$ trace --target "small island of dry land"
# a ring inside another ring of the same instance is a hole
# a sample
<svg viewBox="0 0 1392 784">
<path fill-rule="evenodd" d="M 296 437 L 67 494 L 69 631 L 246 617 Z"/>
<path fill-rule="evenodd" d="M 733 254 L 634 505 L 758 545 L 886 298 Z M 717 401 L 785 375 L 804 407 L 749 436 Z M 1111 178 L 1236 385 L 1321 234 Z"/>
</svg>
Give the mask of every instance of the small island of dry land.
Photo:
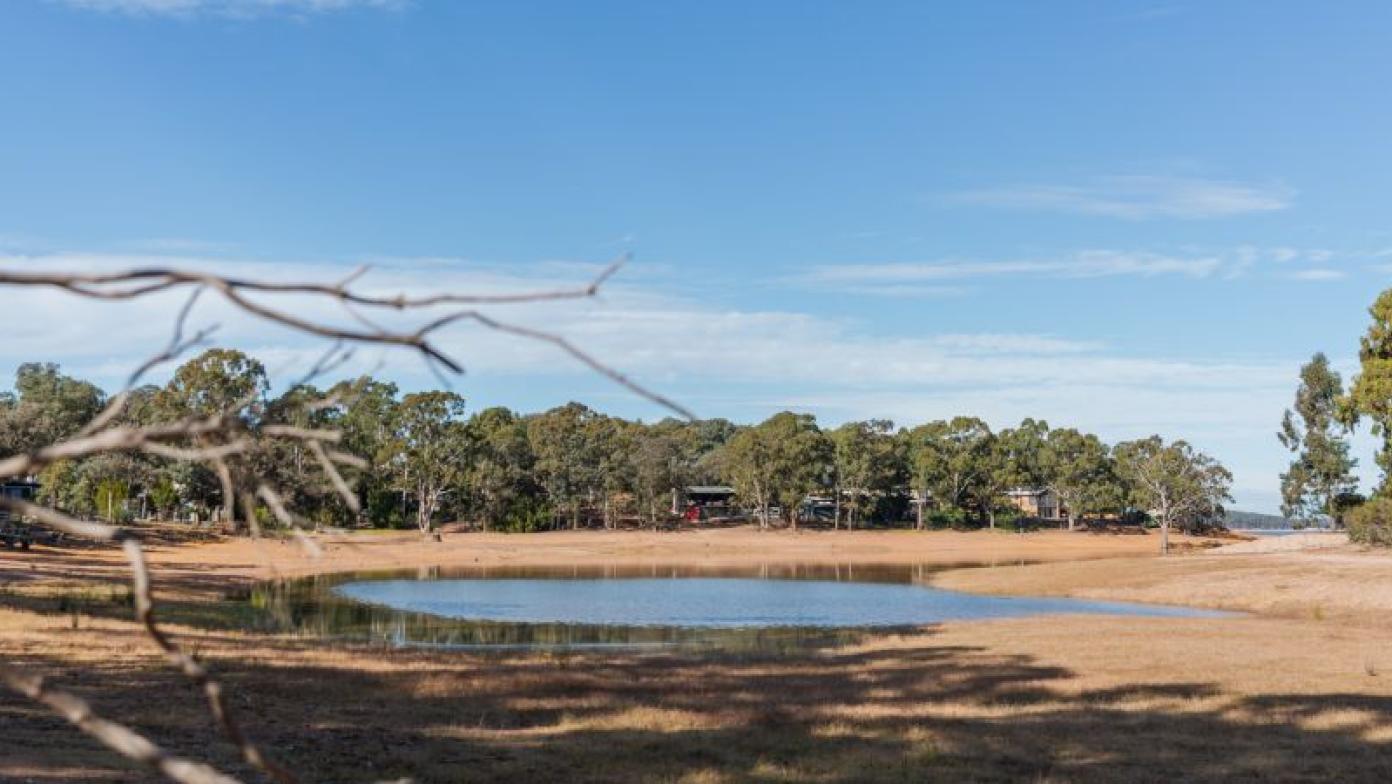
<svg viewBox="0 0 1392 784">
<path fill-rule="evenodd" d="M 773 532 L 733 528 L 682 532 L 584 531 L 524 535 L 446 534 L 440 543 L 405 534 L 324 535 L 317 559 L 290 542 L 211 537 L 198 541 L 151 532 L 150 557 L 166 625 L 182 644 L 212 665 L 253 739 L 311 781 L 556 781 L 683 782 L 1392 780 L 1392 556 L 1347 545 L 1338 534 L 1249 540 L 1182 538 L 1170 557 L 1155 556 L 1155 535 L 1075 532 Z M 766 565 L 924 565 L 934 586 L 963 591 L 1147 602 L 1238 611 L 1227 618 L 1156 618 L 1074 615 L 946 623 L 909 632 L 873 633 L 850 645 L 791 653 L 564 651 L 485 653 L 393 647 L 254 632 L 228 626 L 240 593 L 255 581 L 320 573 L 444 566 L 747 566 Z M 118 548 L 43 548 L 0 552 L 0 655 L 50 678 L 179 753 L 205 758 L 249 781 L 258 780 L 212 727 L 200 693 L 177 674 L 131 620 L 125 568 Z M 0 693 L 0 781 L 127 782 L 153 780 L 26 699 Z"/>
</svg>

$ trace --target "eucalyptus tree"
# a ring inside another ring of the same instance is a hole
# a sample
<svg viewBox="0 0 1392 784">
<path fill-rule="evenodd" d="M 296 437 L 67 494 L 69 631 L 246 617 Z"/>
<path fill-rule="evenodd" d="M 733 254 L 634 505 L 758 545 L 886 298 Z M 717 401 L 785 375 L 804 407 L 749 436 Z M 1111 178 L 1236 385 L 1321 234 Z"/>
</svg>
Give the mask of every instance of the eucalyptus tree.
<svg viewBox="0 0 1392 784">
<path fill-rule="evenodd" d="M 58 365 L 51 363 L 24 363 L 17 369 L 14 392 L 0 396 L 0 457 L 30 451 L 55 443 L 76 433 L 100 411 L 106 402 L 106 395 L 93 384 L 62 374 Z M 78 465 L 70 461 L 49 465 L 42 478 L 45 497 L 59 503 L 61 508 L 80 513 L 88 512 L 91 488 L 76 485 L 81 476 Z"/>
<path fill-rule="evenodd" d="M 720 481 L 720 451 L 743 428 L 721 417 L 690 422 L 684 422 L 668 418 L 656 424 L 659 429 L 675 426 L 683 444 L 683 461 L 687 475 L 686 480 L 692 483 L 708 484 Z"/>
<path fill-rule="evenodd" d="M 440 508 L 447 493 L 459 493 L 463 491 L 472 452 L 472 445 L 463 418 L 465 400 L 453 392 L 433 391 L 406 395 L 395 409 L 392 457 L 388 462 L 400 491 L 415 495 L 417 527 L 425 534 L 433 528 L 435 514 Z"/>
<path fill-rule="evenodd" d="M 1342 524 L 1341 499 L 1357 490 L 1357 480 L 1353 472 L 1357 462 L 1350 454 L 1347 423 L 1340 419 L 1344 391 L 1340 374 L 1333 370 L 1324 354 L 1318 352 L 1301 370 L 1294 408 L 1285 411 L 1278 436 L 1279 440 L 1294 456 L 1288 470 L 1281 475 L 1282 511 L 1289 518 L 1305 521 L 1324 515 L 1338 525 Z"/>
<path fill-rule="evenodd" d="M 519 505 L 538 491 L 533 478 L 535 457 L 528 439 L 526 421 L 505 407 L 491 407 L 473 415 L 468 422 L 469 437 L 476 451 L 468 473 L 468 482 L 476 511 L 485 530 L 504 524 Z"/>
<path fill-rule="evenodd" d="M 101 410 L 106 400 L 105 394 L 93 384 L 62 374 L 59 365 L 52 363 L 24 363 L 18 368 L 13 392 L 0 396 L 0 456 L 30 451 L 56 442 L 77 432 Z"/>
<path fill-rule="evenodd" d="M 758 425 L 740 431 L 727 444 L 723 454 L 725 475 L 740 496 L 753 503 L 759 511 L 761 526 L 768 527 L 771 507 L 776 504 L 782 507 L 789 526 L 796 529 L 802 504 L 807 496 L 828 486 L 834 459 L 834 450 L 831 442 L 817 425 L 813 415 L 784 412 L 776 414 Z"/>
<path fill-rule="evenodd" d="M 608 530 L 617 526 L 617 511 L 615 501 L 624 493 L 633 489 L 632 472 L 632 454 L 635 436 L 645 427 L 639 423 L 630 423 L 621 419 L 597 413 L 588 422 L 584 432 L 585 440 L 584 448 L 594 462 L 594 483 L 590 489 L 591 497 L 596 493 L 600 495 L 603 527 Z"/>
<path fill-rule="evenodd" d="M 648 428 L 637 427 L 632 436 L 629 453 L 631 482 L 638 501 L 640 512 L 644 514 L 649 524 L 655 526 L 659 517 L 658 509 L 664 505 L 673 489 L 688 484 L 692 470 L 689 456 L 679 430 L 656 426 Z"/>
<path fill-rule="evenodd" d="M 262 411 L 269 388 L 269 381 L 263 363 L 240 351 L 229 349 L 210 349 L 180 366 L 158 396 L 158 403 L 165 413 L 180 416 L 196 415 L 209 416 L 246 407 L 255 415 Z"/>
<path fill-rule="evenodd" d="M 398 387 L 394 384 L 364 377 L 339 383 L 329 389 L 325 411 L 333 425 L 342 434 L 340 448 L 366 461 L 369 467 L 356 473 L 356 491 L 367 520 L 375 525 L 387 525 L 395 521 L 405 525 L 404 492 L 396 487 L 389 463 L 396 454 L 396 411 L 399 404 Z"/>
<path fill-rule="evenodd" d="M 1376 461 L 1382 472 L 1382 478 L 1376 494 L 1392 498 L 1392 289 L 1388 289 L 1379 296 L 1369 310 L 1372 321 L 1360 343 L 1360 369 L 1352 384 L 1348 399 L 1346 414 L 1349 423 L 1364 416 L 1371 420 L 1374 435 L 1381 439 L 1382 444 L 1376 455 Z"/>
<path fill-rule="evenodd" d="M 918 527 L 922 528 L 922 501 L 929 495 L 937 505 L 967 511 L 974 505 L 979 507 L 987 474 L 993 470 L 993 436 L 986 422 L 974 417 L 956 417 L 951 420 L 931 422 L 909 431 L 907 437 L 914 481 L 920 498 Z"/>
<path fill-rule="evenodd" d="M 1113 451 L 1120 474 L 1128 486 L 1133 505 L 1157 517 L 1161 532 L 1160 550 L 1163 555 L 1168 552 L 1170 527 L 1177 524 L 1190 529 L 1222 519 L 1224 502 L 1230 501 L 1231 473 L 1214 459 L 1194 449 L 1183 440 L 1167 444 L 1157 435 L 1148 438 L 1118 444 Z"/>
<path fill-rule="evenodd" d="M 877 419 L 844 424 L 828 433 L 834 452 L 833 488 L 835 496 L 834 527 L 839 527 L 845 505 L 847 528 L 852 529 L 877 500 L 885 497 L 905 481 L 906 472 L 899 444 L 893 435 L 894 426 L 891 421 Z"/>
<path fill-rule="evenodd" d="M 528 437 L 535 460 L 535 467 L 539 481 L 555 513 L 568 516 L 573 529 L 579 529 L 583 505 L 603 486 L 599 458 L 592 447 L 596 430 L 595 421 L 599 415 L 585 405 L 572 402 L 528 418 Z"/>
<path fill-rule="evenodd" d="M 1113 461 L 1108 447 L 1095 435 L 1083 433 L 1073 428 L 1061 428 L 1050 431 L 1040 453 L 1041 483 L 1054 493 L 1061 507 L 1067 510 L 1069 531 L 1075 529 L 1079 517 L 1089 512 L 1099 512 L 1119 494 Z"/>
<path fill-rule="evenodd" d="M 986 436 L 986 446 L 982 456 L 983 464 L 974 493 L 980 513 L 987 521 L 990 528 L 995 529 L 997 507 L 1004 493 L 1012 488 L 1023 487 L 1033 488 L 1040 484 L 1042 474 L 1040 459 L 1048 429 L 1047 422 L 1025 418 L 1018 427 L 1003 430 L 996 434 Z"/>
</svg>

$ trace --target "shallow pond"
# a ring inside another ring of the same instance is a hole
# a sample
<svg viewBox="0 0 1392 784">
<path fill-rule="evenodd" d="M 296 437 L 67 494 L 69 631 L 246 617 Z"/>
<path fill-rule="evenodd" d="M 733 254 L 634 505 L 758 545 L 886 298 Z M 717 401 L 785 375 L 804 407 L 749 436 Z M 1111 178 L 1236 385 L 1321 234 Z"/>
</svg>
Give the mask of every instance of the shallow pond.
<svg viewBox="0 0 1392 784">
<path fill-rule="evenodd" d="M 926 585 L 927 575 L 946 566 L 831 566 L 767 565 L 753 568 L 719 569 L 692 567 L 496 568 L 324 576 L 258 586 L 249 598 L 266 628 L 276 631 L 400 644 L 503 650 L 519 648 L 692 647 L 764 650 L 813 647 L 850 642 L 871 630 L 907 629 L 945 621 L 1070 613 L 1178 617 L 1213 617 L 1222 613 L 1178 607 L 1038 597 L 996 597 L 941 590 Z"/>
</svg>

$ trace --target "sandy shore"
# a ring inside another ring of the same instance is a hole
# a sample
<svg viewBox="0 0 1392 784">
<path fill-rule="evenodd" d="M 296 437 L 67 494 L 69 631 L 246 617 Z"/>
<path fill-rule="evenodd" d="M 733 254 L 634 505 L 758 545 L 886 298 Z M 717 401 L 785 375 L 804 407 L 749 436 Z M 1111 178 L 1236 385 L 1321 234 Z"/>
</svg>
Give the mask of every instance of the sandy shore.
<svg viewBox="0 0 1392 784">
<path fill-rule="evenodd" d="M 426 541 L 414 533 L 368 533 L 315 537 L 322 554 L 317 556 L 290 540 L 227 538 L 205 543 L 152 544 L 146 548 L 156 577 L 171 585 L 190 588 L 236 585 L 254 580 L 332 572 L 441 567 L 516 565 L 565 566 L 676 564 L 716 566 L 743 566 L 765 564 L 919 564 L 937 566 L 996 565 L 1153 555 L 1159 543 L 1156 535 L 1045 531 L 1024 535 L 1000 532 L 826 531 L 762 531 L 756 527 L 669 532 L 584 530 L 528 534 L 446 534 L 442 542 Z M 0 550 L 0 580 L 15 581 L 121 578 L 125 564 L 117 548 L 38 549 L 28 552 Z M 1210 547 L 1214 540 L 1175 536 L 1172 540 L 1178 549 Z"/>
</svg>

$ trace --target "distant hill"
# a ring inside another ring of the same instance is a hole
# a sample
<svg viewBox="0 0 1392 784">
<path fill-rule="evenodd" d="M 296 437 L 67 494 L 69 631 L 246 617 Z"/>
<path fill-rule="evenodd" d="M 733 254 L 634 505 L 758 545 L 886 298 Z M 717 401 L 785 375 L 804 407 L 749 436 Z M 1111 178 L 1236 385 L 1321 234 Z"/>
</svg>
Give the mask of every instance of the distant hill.
<svg viewBox="0 0 1392 784">
<path fill-rule="evenodd" d="M 1270 530 L 1289 529 L 1299 527 L 1315 527 L 1297 525 L 1296 522 L 1282 516 L 1233 510 L 1228 510 L 1226 514 L 1225 523 L 1228 528 Z"/>
</svg>

